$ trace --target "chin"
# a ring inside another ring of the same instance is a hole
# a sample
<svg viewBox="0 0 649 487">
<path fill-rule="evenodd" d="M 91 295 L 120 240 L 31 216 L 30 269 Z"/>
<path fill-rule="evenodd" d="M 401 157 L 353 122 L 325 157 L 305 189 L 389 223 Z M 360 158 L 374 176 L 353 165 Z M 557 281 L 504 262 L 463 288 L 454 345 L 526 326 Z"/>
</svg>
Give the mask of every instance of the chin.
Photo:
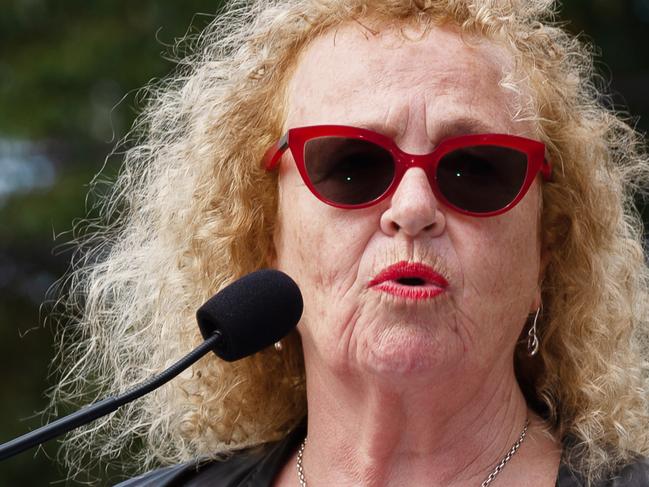
<svg viewBox="0 0 649 487">
<path fill-rule="evenodd" d="M 433 373 L 437 374 L 449 368 L 452 363 L 458 363 L 458 357 L 454 357 L 452 352 L 458 348 L 437 336 L 432 330 L 415 326 L 394 326 L 382 331 L 375 341 L 368 345 L 366 357 L 363 358 L 364 366 L 368 371 L 387 377 L 396 376 L 401 379 L 422 377 Z"/>
</svg>

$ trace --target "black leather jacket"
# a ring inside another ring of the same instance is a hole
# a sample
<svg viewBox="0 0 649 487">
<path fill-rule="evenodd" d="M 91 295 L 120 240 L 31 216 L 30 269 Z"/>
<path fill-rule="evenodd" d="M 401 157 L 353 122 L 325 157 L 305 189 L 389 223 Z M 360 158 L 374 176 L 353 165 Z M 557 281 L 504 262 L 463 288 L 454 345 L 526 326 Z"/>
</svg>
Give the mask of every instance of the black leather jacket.
<svg viewBox="0 0 649 487">
<path fill-rule="evenodd" d="M 284 440 L 257 448 L 240 452 L 224 461 L 194 462 L 169 467 L 154 471 L 118 484 L 118 487 L 271 487 L 274 479 L 283 466 L 298 447 L 307 432 L 303 423 Z M 593 487 L 649 487 L 649 460 L 642 458 L 620 470 L 615 476 Z M 585 487 L 583 480 L 566 466 L 561 464 L 556 481 L 556 487 Z"/>
</svg>

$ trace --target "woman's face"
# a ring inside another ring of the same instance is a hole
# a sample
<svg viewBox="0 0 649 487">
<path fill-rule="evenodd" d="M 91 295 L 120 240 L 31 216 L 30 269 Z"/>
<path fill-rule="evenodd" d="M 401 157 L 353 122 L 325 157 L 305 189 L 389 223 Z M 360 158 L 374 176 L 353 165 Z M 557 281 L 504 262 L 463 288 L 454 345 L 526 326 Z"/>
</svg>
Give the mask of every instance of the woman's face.
<svg viewBox="0 0 649 487">
<path fill-rule="evenodd" d="M 324 366 L 340 374 L 369 373 L 414 377 L 420 374 L 489 371 L 500 366 L 511 368 L 513 351 L 527 316 L 539 306 L 539 179 L 513 210 L 495 217 L 477 218 L 456 213 L 437 202 L 422 169 L 409 169 L 392 197 L 370 208 L 352 210 L 338 209 L 319 201 L 304 184 L 288 151 L 280 164 L 278 225 L 275 237 L 278 267 L 298 281 L 306 306 L 299 327 L 308 366 Z M 419 40 L 404 40 L 389 31 L 374 36 L 356 25 L 348 25 L 317 38 L 301 56 L 288 90 L 288 109 L 285 129 L 316 124 L 338 124 L 370 128 L 393 138 L 402 150 L 415 154 L 429 153 L 443 138 L 471 133 L 507 133 L 530 136 L 527 125 L 512 121 L 513 94 L 498 85 L 510 61 L 503 51 L 486 42 L 469 48 L 453 31 L 436 28 Z M 446 287 L 431 281 L 430 275 L 423 275 L 424 286 L 413 287 L 389 281 L 381 287 L 371 283 L 385 269 L 402 262 L 423 264 L 447 280 Z"/>
</svg>

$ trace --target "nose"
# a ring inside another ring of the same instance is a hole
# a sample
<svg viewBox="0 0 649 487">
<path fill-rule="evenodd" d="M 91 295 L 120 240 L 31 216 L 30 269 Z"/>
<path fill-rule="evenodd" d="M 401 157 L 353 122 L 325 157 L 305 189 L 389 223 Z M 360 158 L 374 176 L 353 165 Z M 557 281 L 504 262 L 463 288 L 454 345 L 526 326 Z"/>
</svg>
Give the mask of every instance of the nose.
<svg viewBox="0 0 649 487">
<path fill-rule="evenodd" d="M 445 223 L 445 216 L 443 212 L 439 211 L 438 202 L 432 191 L 425 172 L 420 168 L 409 168 L 404 175 L 391 199 L 391 203 L 388 209 L 381 215 L 380 224 L 382 231 L 387 234 L 393 236 L 401 232 L 409 237 L 415 237 L 424 234 L 431 237 L 438 236 L 444 231 Z"/>
</svg>

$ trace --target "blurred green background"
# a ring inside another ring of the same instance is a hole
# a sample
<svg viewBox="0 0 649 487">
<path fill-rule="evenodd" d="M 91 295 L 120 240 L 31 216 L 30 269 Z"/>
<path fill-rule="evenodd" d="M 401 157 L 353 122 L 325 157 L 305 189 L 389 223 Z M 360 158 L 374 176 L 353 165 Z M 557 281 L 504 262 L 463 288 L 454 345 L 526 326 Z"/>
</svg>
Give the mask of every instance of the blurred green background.
<svg viewBox="0 0 649 487">
<path fill-rule="evenodd" d="M 41 425 L 38 413 L 47 404 L 43 392 L 52 384 L 48 378 L 48 365 L 54 355 L 52 330 L 43 324 L 46 307 L 38 313 L 48 288 L 65 272 L 71 255 L 68 243 L 73 221 L 85 215 L 88 183 L 99 170 L 115 142 L 124 136 L 139 109 L 136 90 L 174 69 L 168 55 L 176 38 L 199 31 L 221 7 L 221 1 L 191 0 L 180 1 L 74 0 L 0 0 L 0 338 L 1 376 L 5 384 L 0 402 L 0 442 Z M 638 127 L 646 133 L 649 124 L 649 0 L 566 0 L 560 16 L 571 32 L 582 33 L 599 48 L 598 69 L 604 85 L 609 83 L 614 105 L 632 114 Z M 0 464 L 0 486 L 40 486 L 65 479 L 65 474 L 50 457 L 56 455 L 56 442 L 51 442 L 43 450 L 26 452 Z M 110 159 L 106 174 L 114 174 L 119 164 L 118 158 Z"/>
</svg>

